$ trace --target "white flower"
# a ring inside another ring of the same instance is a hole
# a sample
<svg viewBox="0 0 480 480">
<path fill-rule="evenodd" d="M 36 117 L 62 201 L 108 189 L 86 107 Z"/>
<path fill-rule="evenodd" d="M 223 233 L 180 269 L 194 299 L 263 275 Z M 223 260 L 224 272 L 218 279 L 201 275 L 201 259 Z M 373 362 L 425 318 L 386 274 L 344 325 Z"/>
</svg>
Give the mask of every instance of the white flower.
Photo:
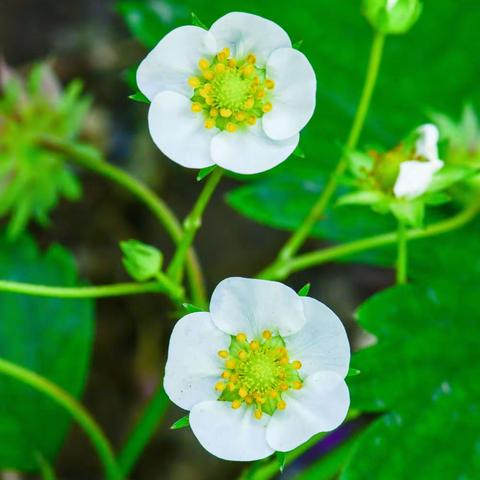
<svg viewBox="0 0 480 480">
<path fill-rule="evenodd" d="M 329 308 L 313 298 L 301 297 L 289 287 L 277 282 L 230 277 L 219 284 L 212 295 L 209 312 L 192 313 L 179 320 L 172 333 L 165 372 L 164 387 L 171 400 L 183 409 L 190 410 L 190 426 L 203 447 L 218 457 L 228 460 L 249 461 L 267 457 L 275 451 L 290 451 L 317 433 L 333 430 L 345 419 L 349 406 L 349 393 L 344 378 L 348 371 L 350 352 L 347 336 L 340 320 Z"/>
<path fill-rule="evenodd" d="M 251 174 L 271 169 L 283 161 L 293 152 L 299 141 L 299 132 L 312 116 L 315 105 L 316 79 L 311 65 L 302 53 L 294 49 L 286 32 L 276 24 L 259 16 L 245 13 L 229 13 L 215 22 L 208 31 L 196 26 L 186 26 L 175 29 L 163 38 L 141 63 L 137 72 L 137 83 L 140 89 L 152 102 L 149 111 L 149 127 L 152 138 L 161 151 L 174 161 L 188 168 L 204 168 L 215 164 L 238 173 Z"/>
<path fill-rule="evenodd" d="M 394 193 L 397 198 L 402 198 L 413 199 L 425 193 L 428 189 L 432 181 L 434 173 L 443 167 L 444 162 L 438 158 L 438 145 L 439 135 L 438 128 L 432 124 L 425 124 L 417 129 L 418 137 L 415 147 L 415 160 L 411 160 L 405 161 L 400 164 L 400 171 L 394 186 Z"/>
<path fill-rule="evenodd" d="M 387 0 L 387 4 L 386 9 L 387 7 L 387 11 L 391 11 L 396 5 L 398 2 L 398 0 Z"/>
</svg>

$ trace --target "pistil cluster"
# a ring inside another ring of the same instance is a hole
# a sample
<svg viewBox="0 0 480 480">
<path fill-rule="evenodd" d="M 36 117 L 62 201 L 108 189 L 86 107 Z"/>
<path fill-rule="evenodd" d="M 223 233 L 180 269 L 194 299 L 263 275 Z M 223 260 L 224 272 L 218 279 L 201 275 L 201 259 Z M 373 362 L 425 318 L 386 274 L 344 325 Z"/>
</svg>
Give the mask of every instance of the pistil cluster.
<svg viewBox="0 0 480 480">
<path fill-rule="evenodd" d="M 193 88 L 192 103 L 191 108 L 193 112 L 203 114 L 205 118 L 204 124 L 207 129 L 216 128 L 233 133 L 239 129 L 255 125 L 258 119 L 273 109 L 270 99 L 270 93 L 275 87 L 274 80 L 266 78 L 265 71 L 257 67 L 255 55 L 250 53 L 244 59 L 236 59 L 231 57 L 229 48 L 225 48 L 210 60 L 203 58 L 198 61 L 199 75 L 188 78 L 188 84 Z"/>
<path fill-rule="evenodd" d="M 253 407 L 255 419 L 261 419 L 264 413 L 271 415 L 278 409 L 283 410 L 288 406 L 283 397 L 284 393 L 290 389 L 302 389 L 303 382 L 299 372 L 303 364 L 297 360 L 291 361 L 282 336 L 273 336 L 269 330 L 265 330 L 260 338 L 249 341 L 245 333 L 239 333 L 232 339 L 229 350 L 222 350 L 217 353 L 225 362 L 225 369 L 221 375 L 222 380 L 216 383 L 215 388 L 219 393 L 219 400 L 231 402 L 232 409 L 237 409 L 244 405 Z"/>
</svg>

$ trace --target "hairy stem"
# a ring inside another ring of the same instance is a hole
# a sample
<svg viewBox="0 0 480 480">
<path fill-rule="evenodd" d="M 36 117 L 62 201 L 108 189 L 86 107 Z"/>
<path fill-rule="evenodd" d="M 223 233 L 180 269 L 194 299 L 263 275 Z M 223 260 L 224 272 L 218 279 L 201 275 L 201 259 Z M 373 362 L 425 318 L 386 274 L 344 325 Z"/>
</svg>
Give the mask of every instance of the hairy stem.
<svg viewBox="0 0 480 480">
<path fill-rule="evenodd" d="M 121 169 L 105 161 L 95 149 L 86 145 L 73 144 L 57 138 L 45 137 L 38 142 L 45 148 L 64 154 L 69 160 L 102 176 L 120 185 L 131 193 L 147 206 L 163 226 L 174 242 L 178 245 L 183 237 L 183 231 L 179 222 L 168 206 L 148 187 Z M 193 249 L 190 249 L 186 258 L 187 269 L 193 301 L 199 304 L 204 304 L 206 300 L 206 295 L 202 271 L 197 257 Z"/>
<path fill-rule="evenodd" d="M 105 478 L 109 480 L 120 480 L 122 477 L 113 453 L 113 449 L 99 426 L 82 405 L 75 399 L 62 389 L 45 378 L 32 371 L 10 362 L 4 359 L 0 359 L 0 373 L 15 379 L 47 396 L 70 413 L 83 429 L 90 439 L 97 452 L 99 459 L 103 466 L 105 474 Z"/>
</svg>

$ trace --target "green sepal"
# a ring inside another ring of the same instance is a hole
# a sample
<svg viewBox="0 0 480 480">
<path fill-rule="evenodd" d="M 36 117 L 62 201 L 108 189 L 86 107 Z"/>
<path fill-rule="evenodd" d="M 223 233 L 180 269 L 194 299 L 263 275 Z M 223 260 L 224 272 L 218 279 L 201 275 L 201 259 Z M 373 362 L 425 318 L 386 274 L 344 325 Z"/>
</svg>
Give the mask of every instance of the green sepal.
<svg viewBox="0 0 480 480">
<path fill-rule="evenodd" d="M 292 155 L 298 158 L 304 159 L 305 158 L 305 154 L 303 150 L 300 146 L 297 145 L 297 146 L 293 152 Z"/>
<path fill-rule="evenodd" d="M 191 12 L 191 17 L 192 25 L 208 30 L 208 28 L 200 19 L 194 12 Z"/>
<path fill-rule="evenodd" d="M 409 226 L 420 228 L 423 224 L 425 212 L 425 204 L 424 200 L 420 198 L 410 200 L 406 199 L 399 199 L 390 203 L 390 209 L 394 216 L 401 222 Z"/>
<path fill-rule="evenodd" d="M 131 239 L 131 240 L 119 242 L 120 248 L 124 254 L 122 262 L 126 270 L 132 278 L 138 281 L 145 281 L 154 278 L 160 272 L 163 259 L 162 253 L 156 248 L 150 245 L 141 242 L 137 240 Z"/>
<path fill-rule="evenodd" d="M 287 453 L 283 452 L 276 451 L 275 454 L 278 464 L 279 470 L 282 474 L 286 465 L 286 454 Z"/>
<path fill-rule="evenodd" d="M 347 378 L 349 377 L 353 377 L 358 375 L 362 372 L 360 370 L 353 368 L 349 368 L 349 369 L 346 376 Z"/>
<path fill-rule="evenodd" d="M 197 181 L 201 181 L 205 178 L 217 168 L 217 165 L 211 165 L 213 166 L 206 167 L 200 170 L 196 178 Z"/>
<path fill-rule="evenodd" d="M 346 194 L 337 199 L 336 206 L 355 205 L 374 205 L 383 201 L 385 197 L 383 193 L 379 191 L 365 190 Z"/>
<path fill-rule="evenodd" d="M 185 416 L 181 418 L 172 424 L 170 427 L 171 430 L 175 430 L 185 428 L 190 426 L 189 419 L 189 415 L 185 415 Z"/>
<path fill-rule="evenodd" d="M 138 91 L 138 92 L 135 93 L 130 95 L 129 96 L 128 98 L 134 101 L 142 103 L 150 104 L 150 100 L 142 93 Z"/>
<path fill-rule="evenodd" d="M 204 312 L 205 310 L 195 305 L 188 303 L 182 303 L 182 306 L 189 314 L 192 313 Z"/>
<path fill-rule="evenodd" d="M 301 296 L 307 296 L 309 292 L 311 287 L 311 283 L 307 283 L 298 291 L 298 295 Z"/>
<path fill-rule="evenodd" d="M 293 43 L 292 48 L 299 50 L 300 50 L 301 46 L 303 45 L 304 41 L 305 40 L 301 39 Z"/>
</svg>

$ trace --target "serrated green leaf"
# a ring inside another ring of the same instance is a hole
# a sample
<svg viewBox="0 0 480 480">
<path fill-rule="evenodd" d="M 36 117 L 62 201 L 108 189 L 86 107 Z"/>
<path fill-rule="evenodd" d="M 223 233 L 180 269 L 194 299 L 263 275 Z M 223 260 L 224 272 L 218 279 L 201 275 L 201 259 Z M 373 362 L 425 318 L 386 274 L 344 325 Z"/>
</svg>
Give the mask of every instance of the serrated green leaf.
<svg viewBox="0 0 480 480">
<path fill-rule="evenodd" d="M 197 181 L 201 181 L 205 178 L 217 168 L 217 166 L 215 165 L 213 165 L 209 167 L 206 167 L 200 170 L 196 178 Z"/>
<path fill-rule="evenodd" d="M 480 347 L 480 337 L 477 333 L 480 314 L 480 288 L 478 283 L 464 286 L 447 281 L 426 286 L 407 286 L 391 288 L 371 298 L 359 310 L 359 323 L 378 339 L 376 344 L 355 354 L 351 363 L 362 370 L 361 376 L 351 378 L 349 382 L 353 407 L 363 411 L 382 412 L 382 416 L 373 422 L 362 435 L 342 479 L 353 480 L 368 478 L 393 478 L 432 479 L 477 478 L 480 474 L 480 452 L 477 447 L 480 441 L 480 411 L 478 407 L 480 366 L 477 360 Z M 449 452 L 445 456 L 438 452 Z"/>
<path fill-rule="evenodd" d="M 171 425 L 170 429 L 174 430 L 179 429 L 185 428 L 190 426 L 189 419 L 189 415 L 186 415 L 175 422 Z"/>
<path fill-rule="evenodd" d="M 298 291 L 298 295 L 301 296 L 307 296 L 309 292 L 311 287 L 311 283 L 307 283 Z"/>
<path fill-rule="evenodd" d="M 83 390 L 88 369 L 93 338 L 93 302 L 88 300 L 72 300 L 34 297 L 2 292 L 0 296 L 0 357 L 32 370 L 54 382 L 74 396 L 79 397 Z M 61 447 L 71 422 L 70 416 L 60 407 L 45 396 L 14 380 L 0 377 L 0 468 L 13 468 L 22 471 L 37 471 L 39 454 L 47 462 L 52 464 Z M 72 256 L 60 246 L 53 246 L 44 254 L 40 254 L 33 241 L 27 237 L 21 237 L 14 243 L 8 243 L 2 234 L 0 238 L 0 279 L 30 282 L 35 284 L 74 286 L 78 283 L 76 268 Z"/>
</svg>

